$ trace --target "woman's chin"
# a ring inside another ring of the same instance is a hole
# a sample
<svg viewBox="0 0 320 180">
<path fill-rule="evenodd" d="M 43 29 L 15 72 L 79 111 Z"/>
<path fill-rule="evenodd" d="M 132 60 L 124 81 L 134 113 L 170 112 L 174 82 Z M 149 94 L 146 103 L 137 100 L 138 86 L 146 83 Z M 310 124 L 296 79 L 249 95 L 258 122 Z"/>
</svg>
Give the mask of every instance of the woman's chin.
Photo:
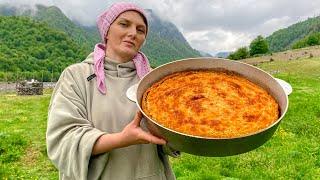
<svg viewBox="0 0 320 180">
<path fill-rule="evenodd" d="M 129 57 L 134 57 L 137 53 L 137 51 L 132 49 L 133 48 L 125 48 L 123 52 L 125 54 Z"/>
</svg>

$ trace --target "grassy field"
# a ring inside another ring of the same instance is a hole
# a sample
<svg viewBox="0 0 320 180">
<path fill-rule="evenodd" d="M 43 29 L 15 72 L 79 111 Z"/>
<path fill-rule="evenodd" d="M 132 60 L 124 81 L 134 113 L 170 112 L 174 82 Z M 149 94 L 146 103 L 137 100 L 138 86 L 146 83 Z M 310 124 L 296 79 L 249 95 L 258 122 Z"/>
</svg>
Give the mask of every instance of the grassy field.
<svg viewBox="0 0 320 180">
<path fill-rule="evenodd" d="M 274 76 L 285 80 L 291 84 L 293 88 L 293 92 L 289 97 L 289 108 L 286 115 L 272 139 L 262 146 L 255 150 L 241 155 L 226 157 L 214 158 L 194 156 L 187 154 L 182 154 L 181 158 L 171 159 L 175 173 L 178 179 L 249 179 L 320 179 L 320 62 L 320 58 L 309 58 L 286 61 L 274 61 L 261 64 L 261 68 L 273 73 Z M 58 175 L 56 170 L 51 164 L 46 155 L 45 138 L 47 108 L 50 98 L 50 91 L 48 91 L 42 96 L 36 96 L 18 97 L 11 93 L 0 95 L 0 179 L 57 179 Z"/>
<path fill-rule="evenodd" d="M 50 98 L 50 92 L 46 91 L 44 96 L 17 96 L 11 93 L 5 94 L 1 94 L 0 99 L 0 176 L 4 179 L 8 178 L 9 179 L 57 179 L 58 176 L 55 167 L 51 164 L 46 155 L 45 134 L 46 129 L 47 109 Z"/>
</svg>

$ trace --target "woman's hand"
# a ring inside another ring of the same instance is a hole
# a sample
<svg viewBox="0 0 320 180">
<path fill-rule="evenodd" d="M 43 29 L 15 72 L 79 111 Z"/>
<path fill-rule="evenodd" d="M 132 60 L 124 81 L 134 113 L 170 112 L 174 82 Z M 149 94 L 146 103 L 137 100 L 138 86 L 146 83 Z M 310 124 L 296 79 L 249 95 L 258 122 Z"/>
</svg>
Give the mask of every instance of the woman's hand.
<svg viewBox="0 0 320 180">
<path fill-rule="evenodd" d="M 134 118 L 120 133 L 106 134 L 99 137 L 93 146 L 92 155 L 95 155 L 107 152 L 112 150 L 116 148 L 120 148 L 136 144 L 146 144 L 150 143 L 162 145 L 166 144 L 166 141 L 153 135 L 149 133 L 144 131 L 140 126 L 140 123 L 142 118 L 142 114 L 139 110 L 134 117 Z"/>
<path fill-rule="evenodd" d="M 166 141 L 153 135 L 152 134 L 145 131 L 140 127 L 140 123 L 142 118 L 142 113 L 139 111 L 138 111 L 135 116 L 132 122 L 131 122 L 125 127 L 121 133 L 122 134 L 122 138 L 126 146 L 132 145 L 135 144 L 146 144 L 150 143 L 162 145 L 166 144 Z"/>
</svg>

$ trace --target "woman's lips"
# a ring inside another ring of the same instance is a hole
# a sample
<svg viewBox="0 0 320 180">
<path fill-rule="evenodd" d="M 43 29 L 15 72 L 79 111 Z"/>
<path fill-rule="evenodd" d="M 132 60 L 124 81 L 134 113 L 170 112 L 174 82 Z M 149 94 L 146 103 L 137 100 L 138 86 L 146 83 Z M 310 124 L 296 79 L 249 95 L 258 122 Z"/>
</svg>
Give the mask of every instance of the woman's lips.
<svg viewBox="0 0 320 180">
<path fill-rule="evenodd" d="M 129 41 L 123 41 L 126 45 L 133 46 L 134 48 L 135 44 L 133 42 Z"/>
</svg>

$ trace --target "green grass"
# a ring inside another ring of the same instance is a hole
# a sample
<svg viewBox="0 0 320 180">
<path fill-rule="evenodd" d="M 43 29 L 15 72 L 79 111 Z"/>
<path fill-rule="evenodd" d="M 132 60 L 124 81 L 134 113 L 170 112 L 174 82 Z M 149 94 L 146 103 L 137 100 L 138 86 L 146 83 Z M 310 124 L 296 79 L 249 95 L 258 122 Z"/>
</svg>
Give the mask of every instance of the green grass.
<svg viewBox="0 0 320 180">
<path fill-rule="evenodd" d="M 191 155 L 183 153 L 181 157 L 171 160 L 174 171 L 178 180 L 211 179 L 320 179 L 320 62 L 320 58 L 313 58 L 288 61 L 277 61 L 261 64 L 261 68 L 269 72 L 278 72 L 274 76 L 285 80 L 291 84 L 293 88 L 293 92 L 289 97 L 289 108 L 286 115 L 275 134 L 267 143 L 257 149 L 247 153 L 235 156 L 227 157 L 203 157 Z M 0 94 L 0 179 L 57 179 L 58 175 L 57 171 L 49 161 L 46 154 L 45 138 L 47 110 L 51 92 L 47 92 L 42 96 L 16 96 L 12 93 Z"/>
<path fill-rule="evenodd" d="M 58 174 L 54 166 L 50 162 L 47 157 L 46 151 L 45 138 L 47 110 L 51 92 L 46 91 L 44 95 L 40 96 L 17 96 L 11 93 L 0 94 L 0 175 L 0 179 L 58 179 Z"/>
</svg>

